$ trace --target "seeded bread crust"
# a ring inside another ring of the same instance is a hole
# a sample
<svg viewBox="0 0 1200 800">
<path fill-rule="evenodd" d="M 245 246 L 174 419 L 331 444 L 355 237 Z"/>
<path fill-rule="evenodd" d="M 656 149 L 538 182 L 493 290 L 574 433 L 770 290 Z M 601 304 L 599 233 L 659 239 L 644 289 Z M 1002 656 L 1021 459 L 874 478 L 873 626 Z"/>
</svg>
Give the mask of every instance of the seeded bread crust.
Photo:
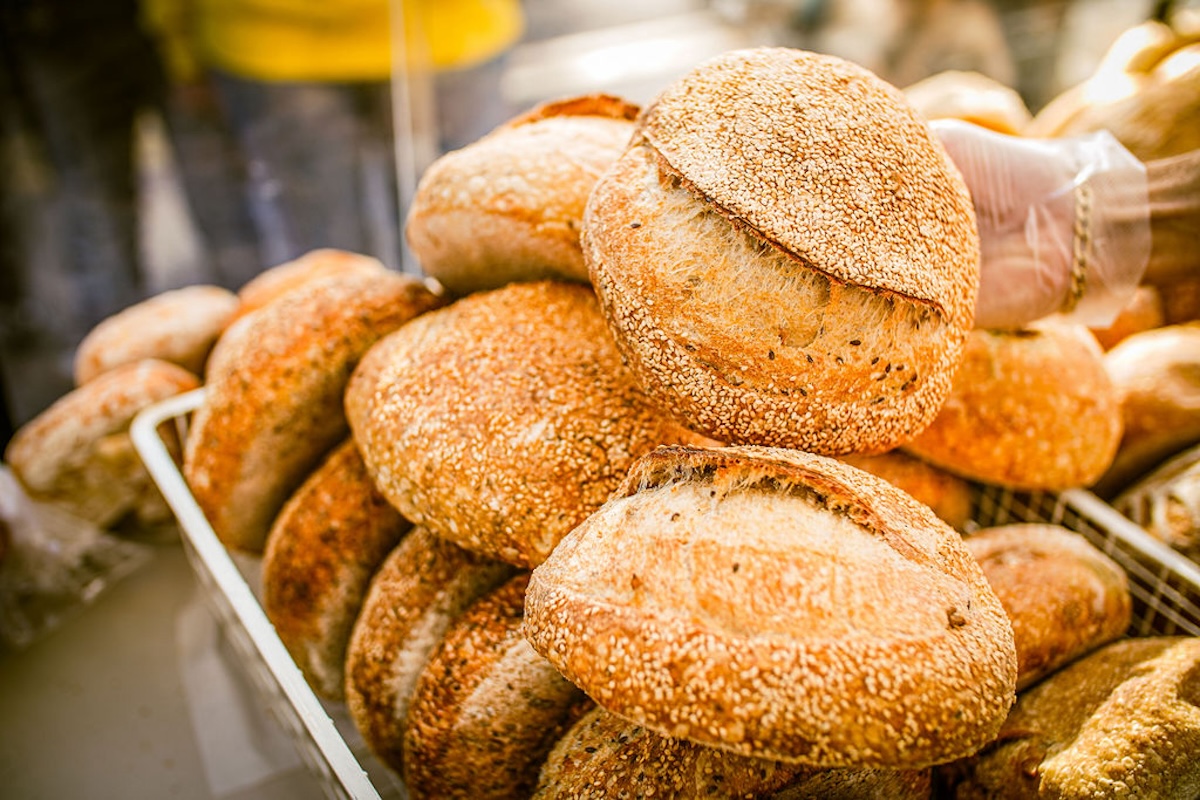
<svg viewBox="0 0 1200 800">
<path fill-rule="evenodd" d="M 472 144 L 438 158 L 422 175 L 406 224 L 406 237 L 424 272 L 442 283 L 451 294 L 462 295 L 498 287 L 511 281 L 555 279 L 587 282 L 588 276 L 578 239 L 585 202 L 596 180 L 620 154 L 630 138 L 638 107 L 609 95 L 595 95 L 546 103 L 512 120 Z"/>
<path fill-rule="evenodd" d="M 969 754 L 994 737 L 1015 697 L 1016 657 L 1009 620 L 959 535 L 924 506 L 885 481 L 833 459 L 791 450 L 751 447 L 709 448 L 668 447 L 640 459 L 609 503 L 574 530 L 532 574 L 526 602 L 526 635 L 534 646 L 603 708 L 661 733 L 750 755 L 822 767 L 922 768 Z"/>
<path fill-rule="evenodd" d="M 205 400 L 194 416 L 185 447 L 184 477 L 219 538 L 231 548 L 261 554 L 271 525 L 284 502 L 325 456 L 349 434 L 342 402 L 347 379 L 362 355 L 376 340 L 443 302 L 422 281 L 395 272 L 371 270 L 366 272 L 347 272 L 312 280 L 235 323 L 213 350 Z"/>
<path fill-rule="evenodd" d="M 1082 325 L 1040 324 L 1021 331 L 974 330 L 970 335 L 951 393 L 932 424 L 902 446 L 905 451 L 958 475 L 986 483 L 1027 490 L 1059 490 L 1090 485 L 1103 475 L 1115 456 L 1123 429 L 1118 391 L 1104 369 L 1104 357 L 1094 336 Z"/>
<path fill-rule="evenodd" d="M 238 288 L 239 307 L 235 319 L 249 314 L 310 281 L 336 275 L 354 272 L 376 272 L 386 270 L 385 264 L 374 257 L 333 248 L 320 248 L 309 252 L 291 261 L 268 268 Z"/>
<path fill-rule="evenodd" d="M 622 353 L 647 392 L 690 427 L 721 441 L 790 447 L 831 455 L 889 450 L 930 423 L 948 392 L 974 312 L 980 250 L 967 188 L 944 150 L 896 90 L 862 69 L 833 58 L 776 47 L 728 53 L 702 65 L 668 89 L 644 112 L 631 145 L 594 187 L 585 212 L 582 242 L 589 273 Z"/>
<path fill-rule="evenodd" d="M 117 366 L 147 359 L 157 359 L 176 364 L 197 376 L 203 376 L 208 353 L 238 309 L 238 296 L 223 287 L 208 285 L 195 285 L 164 292 L 127 308 L 102 321 L 87 334 L 77 347 L 74 362 L 74 382 L 78 386 Z"/>
<path fill-rule="evenodd" d="M 268 534 L 262 565 L 263 603 L 266 614 L 310 686 L 320 696 L 337 702 L 344 699 L 346 653 L 353 625 L 362 606 L 370 580 L 385 559 L 412 526 L 374 488 L 353 442 L 348 439 L 328 456 L 286 502 Z"/>
</svg>

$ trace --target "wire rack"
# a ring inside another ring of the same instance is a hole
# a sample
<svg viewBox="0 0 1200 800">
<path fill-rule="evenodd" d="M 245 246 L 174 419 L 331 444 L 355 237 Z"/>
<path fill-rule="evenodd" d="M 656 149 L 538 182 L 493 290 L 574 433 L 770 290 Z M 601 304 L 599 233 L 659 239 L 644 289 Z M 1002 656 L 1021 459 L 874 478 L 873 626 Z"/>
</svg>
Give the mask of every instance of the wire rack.
<svg viewBox="0 0 1200 800">
<path fill-rule="evenodd" d="M 139 453 L 180 523 L 184 549 L 222 628 L 268 708 L 294 742 L 299 753 L 330 798 L 377 799 L 408 798 L 402 782 L 371 755 L 341 709 L 329 707 L 314 695 L 266 616 L 254 587 L 259 579 L 257 560 L 232 556 L 217 537 L 188 488 L 178 465 L 162 439 L 163 426 L 172 426 L 182 438 L 190 415 L 203 402 L 204 388 L 152 405 L 136 417 L 130 434 Z M 1081 534 L 1124 568 L 1129 577 L 1135 607 L 1129 635 L 1200 635 L 1200 567 L 1157 540 L 1095 496 L 1077 489 L 1060 493 L 1020 493 L 989 486 L 974 487 L 974 512 L 968 532 L 990 526 L 1030 522 L 1058 524 Z"/>
</svg>

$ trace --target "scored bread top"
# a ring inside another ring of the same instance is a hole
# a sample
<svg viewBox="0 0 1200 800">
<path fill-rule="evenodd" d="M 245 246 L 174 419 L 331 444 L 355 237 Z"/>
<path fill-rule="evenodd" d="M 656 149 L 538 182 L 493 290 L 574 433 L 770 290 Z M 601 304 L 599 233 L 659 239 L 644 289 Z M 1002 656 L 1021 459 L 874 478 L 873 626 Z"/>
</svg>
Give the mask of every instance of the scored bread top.
<svg viewBox="0 0 1200 800">
<path fill-rule="evenodd" d="M 668 87 L 642 115 L 639 133 L 658 153 L 663 166 L 733 221 L 743 224 L 805 265 L 840 281 L 890 291 L 933 304 L 955 323 L 971 322 L 977 288 L 979 251 L 973 208 L 967 187 L 927 125 L 898 90 L 865 69 L 840 58 L 793 49 L 765 47 L 731 52 L 715 57 Z"/>
<path fill-rule="evenodd" d="M 588 116 L 605 117 L 621 120 L 634 121 L 640 112 L 641 107 L 618 96 L 601 93 L 596 94 L 566 97 L 539 104 L 501 124 L 496 130 L 502 130 L 553 117 L 578 116 Z"/>
</svg>

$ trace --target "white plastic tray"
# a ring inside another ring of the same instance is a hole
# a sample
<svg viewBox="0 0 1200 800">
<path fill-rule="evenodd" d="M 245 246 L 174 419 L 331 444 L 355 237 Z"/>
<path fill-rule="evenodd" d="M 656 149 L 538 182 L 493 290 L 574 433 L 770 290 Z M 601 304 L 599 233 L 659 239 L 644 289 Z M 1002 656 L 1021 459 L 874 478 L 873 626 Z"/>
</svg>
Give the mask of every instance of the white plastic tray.
<svg viewBox="0 0 1200 800">
<path fill-rule="evenodd" d="M 135 420 L 131 431 L 135 446 L 179 521 L 186 551 L 229 639 L 238 650 L 251 680 L 294 741 L 300 754 L 331 798 L 406 798 L 402 782 L 369 753 L 344 715 L 322 703 L 312 692 L 271 625 L 252 586 L 259 580 L 257 561 L 239 556 L 236 562 L 216 536 L 157 432 L 161 423 L 174 424 L 183 435 L 189 414 L 203 403 L 203 388 L 148 407 Z M 976 486 L 974 528 L 1021 522 L 1055 523 L 1080 533 L 1127 570 L 1134 599 L 1134 618 L 1129 635 L 1200 635 L 1200 566 L 1167 547 L 1092 494 L 1078 490 L 1055 493 L 1017 493 L 994 487 Z"/>
</svg>

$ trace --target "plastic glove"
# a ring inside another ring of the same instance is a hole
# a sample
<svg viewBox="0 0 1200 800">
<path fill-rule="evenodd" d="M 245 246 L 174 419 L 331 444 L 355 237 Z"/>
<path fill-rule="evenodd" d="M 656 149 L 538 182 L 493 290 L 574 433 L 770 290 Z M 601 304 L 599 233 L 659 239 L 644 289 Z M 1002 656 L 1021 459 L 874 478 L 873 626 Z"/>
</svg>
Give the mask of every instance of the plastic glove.
<svg viewBox="0 0 1200 800">
<path fill-rule="evenodd" d="M 975 206 L 980 237 L 982 261 L 975 322 L 977 328 L 1014 329 L 1055 313 L 1062 313 L 1069 321 L 1092 327 L 1107 327 L 1131 298 L 1144 272 L 1150 250 L 1150 227 L 1145 166 L 1105 131 L 1066 139 L 1043 140 L 1004 135 L 958 120 L 937 120 L 930 124 L 965 179 Z"/>
</svg>

